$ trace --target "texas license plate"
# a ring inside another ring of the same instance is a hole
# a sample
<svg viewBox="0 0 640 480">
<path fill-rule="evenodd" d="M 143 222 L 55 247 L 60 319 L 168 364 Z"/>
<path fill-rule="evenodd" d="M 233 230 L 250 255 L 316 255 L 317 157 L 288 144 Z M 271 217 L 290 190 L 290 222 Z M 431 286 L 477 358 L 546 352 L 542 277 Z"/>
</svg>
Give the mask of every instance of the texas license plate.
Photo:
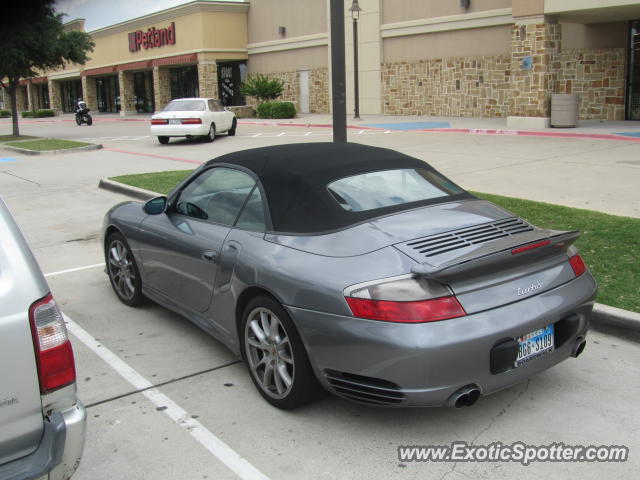
<svg viewBox="0 0 640 480">
<path fill-rule="evenodd" d="M 169 119 L 169 124 L 172 125 L 179 125 L 181 124 L 181 120 L 179 119 Z"/>
<path fill-rule="evenodd" d="M 517 338 L 519 345 L 518 356 L 515 365 L 517 367 L 529 361 L 534 358 L 538 357 L 554 350 L 554 328 L 552 324 L 540 329 L 536 330 L 525 335 Z"/>
</svg>

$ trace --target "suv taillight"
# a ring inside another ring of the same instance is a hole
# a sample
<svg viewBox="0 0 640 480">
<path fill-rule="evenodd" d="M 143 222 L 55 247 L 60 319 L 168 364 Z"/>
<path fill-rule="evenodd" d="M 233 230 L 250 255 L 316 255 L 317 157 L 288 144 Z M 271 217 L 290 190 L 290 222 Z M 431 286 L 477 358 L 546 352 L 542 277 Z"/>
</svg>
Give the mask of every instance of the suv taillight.
<svg viewBox="0 0 640 480">
<path fill-rule="evenodd" d="M 423 278 L 408 276 L 401 276 L 349 287 L 345 291 L 345 299 L 355 317 L 392 322 L 405 323 L 418 323 L 438 321 L 459 317 L 467 315 L 465 311 L 449 288 L 441 284 Z"/>
<path fill-rule="evenodd" d="M 31 326 L 39 378 L 40 388 L 42 394 L 46 393 L 73 383 L 76 379 L 75 365 L 72 347 L 70 343 L 62 314 L 50 292 L 48 295 L 32 304 L 29 310 L 29 317 Z"/>
</svg>

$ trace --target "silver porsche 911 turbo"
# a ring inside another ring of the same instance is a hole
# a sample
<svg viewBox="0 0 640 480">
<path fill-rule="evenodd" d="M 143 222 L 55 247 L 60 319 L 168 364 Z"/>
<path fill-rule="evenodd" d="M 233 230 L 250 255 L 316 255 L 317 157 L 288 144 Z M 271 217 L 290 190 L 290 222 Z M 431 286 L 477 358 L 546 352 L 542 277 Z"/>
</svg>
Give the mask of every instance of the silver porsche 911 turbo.
<svg viewBox="0 0 640 480">
<path fill-rule="evenodd" d="M 481 396 L 501 390 L 582 352 L 597 286 L 573 244 L 580 233 L 544 230 L 489 202 L 474 197 L 422 161 L 391 150 L 355 144 L 315 143 L 251 149 L 221 156 L 200 166 L 169 194 L 144 203 L 126 202 L 113 207 L 104 218 L 104 249 L 108 275 L 118 299 L 133 307 L 148 298 L 188 318 L 244 359 L 253 382 L 266 401 L 280 408 L 293 408 L 309 402 L 327 390 L 349 400 L 379 406 L 470 406 Z"/>
</svg>

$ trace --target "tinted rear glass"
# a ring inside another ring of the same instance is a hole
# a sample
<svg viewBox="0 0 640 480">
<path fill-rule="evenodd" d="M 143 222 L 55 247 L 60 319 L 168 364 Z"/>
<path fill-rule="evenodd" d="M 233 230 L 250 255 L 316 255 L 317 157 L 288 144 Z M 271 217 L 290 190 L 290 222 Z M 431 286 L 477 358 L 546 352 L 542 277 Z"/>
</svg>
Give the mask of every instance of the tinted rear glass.
<svg viewBox="0 0 640 480">
<path fill-rule="evenodd" d="M 327 187 L 329 191 L 342 208 L 348 211 L 359 212 L 424 200 L 429 200 L 463 193 L 463 190 L 435 172 L 421 168 L 419 169 L 400 169 L 371 172 L 343 178 L 330 183 Z"/>
<path fill-rule="evenodd" d="M 164 109 L 163 111 L 205 111 L 205 102 L 201 100 L 174 100 L 169 103 Z"/>
</svg>

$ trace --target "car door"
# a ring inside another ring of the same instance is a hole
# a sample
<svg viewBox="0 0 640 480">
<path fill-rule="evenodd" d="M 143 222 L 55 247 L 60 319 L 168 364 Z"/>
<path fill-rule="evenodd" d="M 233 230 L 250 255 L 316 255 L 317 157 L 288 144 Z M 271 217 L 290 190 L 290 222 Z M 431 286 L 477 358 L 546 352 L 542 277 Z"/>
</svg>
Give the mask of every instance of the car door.
<svg viewBox="0 0 640 480">
<path fill-rule="evenodd" d="M 223 132 L 228 130 L 231 126 L 231 121 L 230 116 L 231 112 L 227 112 L 221 102 L 218 100 L 211 99 L 209 102 L 211 109 L 214 113 L 216 125 L 217 130 Z"/>
<path fill-rule="evenodd" d="M 165 213 L 147 216 L 140 225 L 139 251 L 145 275 L 145 285 L 157 290 L 182 306 L 198 312 L 206 311 L 211 301 L 215 279 L 219 266 L 223 244 L 255 183 L 252 177 L 241 171 L 225 167 L 213 167 L 203 171 L 186 186 L 168 208 Z"/>
</svg>

